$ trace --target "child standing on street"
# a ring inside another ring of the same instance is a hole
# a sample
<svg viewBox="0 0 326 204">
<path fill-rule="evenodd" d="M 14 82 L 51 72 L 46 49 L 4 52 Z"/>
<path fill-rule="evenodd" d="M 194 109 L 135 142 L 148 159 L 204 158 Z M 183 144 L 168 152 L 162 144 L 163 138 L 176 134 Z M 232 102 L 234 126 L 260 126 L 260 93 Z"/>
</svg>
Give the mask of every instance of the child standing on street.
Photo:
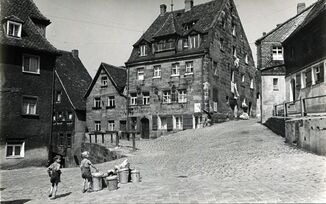
<svg viewBox="0 0 326 204">
<path fill-rule="evenodd" d="M 80 165 L 81 171 L 81 175 L 83 179 L 83 187 L 82 191 L 84 194 L 87 190 L 87 192 L 92 192 L 92 188 L 93 184 L 92 176 L 90 167 L 93 167 L 98 173 L 98 169 L 93 165 L 89 159 L 89 153 L 88 151 L 84 151 L 82 154 L 82 156 L 83 160 L 82 160 Z M 86 183 L 88 184 L 88 188 L 86 188 Z"/>
<path fill-rule="evenodd" d="M 61 157 L 58 155 L 54 157 L 54 161 L 48 168 L 48 170 L 47 170 L 50 177 L 51 186 L 49 196 L 52 200 L 56 198 L 56 195 L 58 187 L 58 183 L 60 182 L 60 178 L 61 172 L 60 167 Z"/>
</svg>

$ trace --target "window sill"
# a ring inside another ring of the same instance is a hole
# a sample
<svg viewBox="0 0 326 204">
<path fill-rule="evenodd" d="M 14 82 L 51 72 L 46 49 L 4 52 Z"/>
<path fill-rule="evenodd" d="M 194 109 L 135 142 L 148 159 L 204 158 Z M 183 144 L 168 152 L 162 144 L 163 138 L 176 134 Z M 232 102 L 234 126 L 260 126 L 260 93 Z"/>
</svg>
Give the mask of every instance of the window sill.
<svg viewBox="0 0 326 204">
<path fill-rule="evenodd" d="M 23 159 L 25 157 L 19 156 L 7 156 L 6 159 Z"/>
<path fill-rule="evenodd" d="M 38 119 L 39 119 L 39 115 L 37 114 L 22 114 L 22 117 L 25 118 Z"/>
<path fill-rule="evenodd" d="M 115 109 L 115 106 L 106 106 L 106 109 Z"/>
<path fill-rule="evenodd" d="M 189 73 L 191 72 L 187 73 L 185 73 L 184 76 L 194 75 L 193 74 L 193 72 Z"/>
<path fill-rule="evenodd" d="M 36 72 L 24 71 L 24 70 L 21 72 L 28 74 L 36 75 L 40 75 L 40 72 Z"/>
<path fill-rule="evenodd" d="M 155 77 L 151 77 L 154 79 L 161 79 L 161 76 L 153 76 Z"/>
<path fill-rule="evenodd" d="M 145 57 L 149 55 L 147 55 L 139 55 L 139 57 Z"/>
<path fill-rule="evenodd" d="M 92 107 L 93 110 L 101 110 L 101 107 Z"/>
<path fill-rule="evenodd" d="M 109 86 L 107 85 L 101 85 L 101 88 L 107 88 Z"/>
<path fill-rule="evenodd" d="M 23 38 L 20 36 L 15 36 L 7 34 L 7 37 L 13 39 L 20 40 Z"/>
<path fill-rule="evenodd" d="M 180 77 L 180 74 L 176 75 L 177 74 L 174 75 L 169 76 L 171 77 Z"/>
<path fill-rule="evenodd" d="M 55 104 L 60 104 L 62 102 L 60 101 L 55 101 Z"/>
</svg>

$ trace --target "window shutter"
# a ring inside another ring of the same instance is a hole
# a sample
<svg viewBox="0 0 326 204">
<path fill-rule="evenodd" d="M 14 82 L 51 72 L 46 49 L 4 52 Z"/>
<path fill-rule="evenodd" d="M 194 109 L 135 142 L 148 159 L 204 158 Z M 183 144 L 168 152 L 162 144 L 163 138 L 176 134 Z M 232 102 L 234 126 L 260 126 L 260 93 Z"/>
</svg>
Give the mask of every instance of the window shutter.
<svg viewBox="0 0 326 204">
<path fill-rule="evenodd" d="M 193 118 L 191 114 L 184 114 L 183 117 L 183 129 L 193 129 Z"/>
<path fill-rule="evenodd" d="M 169 115 L 165 118 L 167 118 L 167 130 L 169 131 L 173 130 L 173 122 L 172 115 Z"/>
<path fill-rule="evenodd" d="M 158 119 L 157 115 L 153 115 L 152 118 L 152 130 L 157 130 L 158 129 L 158 125 L 157 121 Z"/>
<path fill-rule="evenodd" d="M 320 70 L 320 81 L 321 83 L 324 82 L 324 63 L 321 63 L 319 68 Z"/>
<path fill-rule="evenodd" d="M 297 89 L 300 89 L 301 87 L 301 74 L 300 73 L 296 75 L 296 85 Z"/>
<path fill-rule="evenodd" d="M 307 76 L 306 81 L 306 86 L 311 86 L 312 84 L 311 69 L 309 69 L 306 73 L 306 78 Z"/>
</svg>

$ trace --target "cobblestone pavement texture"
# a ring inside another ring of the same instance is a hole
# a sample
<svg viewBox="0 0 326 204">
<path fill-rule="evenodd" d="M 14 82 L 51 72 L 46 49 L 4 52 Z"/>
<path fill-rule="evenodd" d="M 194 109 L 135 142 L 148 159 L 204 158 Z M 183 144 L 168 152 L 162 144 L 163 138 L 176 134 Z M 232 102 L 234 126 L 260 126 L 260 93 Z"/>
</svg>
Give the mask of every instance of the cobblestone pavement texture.
<svg viewBox="0 0 326 204">
<path fill-rule="evenodd" d="M 119 189 L 115 191 L 104 190 L 96 192 L 83 194 L 81 191 L 82 181 L 79 168 L 69 168 L 63 169 L 62 177 L 58 192 L 59 198 L 53 201 L 48 199 L 49 180 L 45 168 L 30 168 L 1 171 L 1 201 L 21 200 L 30 203 L 146 203 L 150 202 L 161 203 L 239 203 L 244 202 L 262 203 L 298 202 L 303 203 L 312 202 L 319 203 L 326 202 L 326 157 L 315 155 L 286 145 L 283 138 L 274 134 L 265 127 L 253 120 L 247 121 L 231 121 L 202 129 L 188 130 L 158 138 L 154 140 L 145 140 L 137 141 L 137 151 L 128 156 L 131 167 L 135 167 L 141 171 L 142 182 L 138 183 L 119 184 Z M 124 158 L 117 160 L 97 165 L 101 171 L 105 171 L 122 162 Z"/>
</svg>

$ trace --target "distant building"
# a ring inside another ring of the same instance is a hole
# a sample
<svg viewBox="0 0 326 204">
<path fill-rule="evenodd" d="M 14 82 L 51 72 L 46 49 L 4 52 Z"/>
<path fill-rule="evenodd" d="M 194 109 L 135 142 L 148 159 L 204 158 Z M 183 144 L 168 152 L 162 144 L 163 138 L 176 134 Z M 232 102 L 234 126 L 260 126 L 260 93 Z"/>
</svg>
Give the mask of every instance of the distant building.
<svg viewBox="0 0 326 204">
<path fill-rule="evenodd" d="M 52 122 L 52 95 L 55 61 L 58 54 L 57 50 L 46 40 L 46 27 L 50 24 L 50 20 L 42 15 L 34 3 L 30 0 L 12 0 L 8 1 L 2 0 L 0 6 L 1 10 L 0 47 L 1 52 L 0 65 L 1 86 L 0 91 L 0 144 L 1 168 L 16 168 L 34 165 L 46 165 L 48 158 Z"/>
<path fill-rule="evenodd" d="M 125 67 L 118 67 L 104 63 L 101 63 L 97 72 L 85 95 L 86 101 L 86 113 L 87 117 L 86 117 L 88 133 L 94 136 L 93 142 L 97 142 L 97 135 L 95 140 L 95 134 L 104 135 L 108 131 L 126 131 L 127 120 L 126 107 L 127 96 L 123 93 L 126 91 L 127 73 Z M 103 142 L 99 135 L 98 143 L 105 142 L 103 137 Z"/>
<path fill-rule="evenodd" d="M 69 167 L 78 165 L 80 158 L 81 152 L 80 148 L 85 134 L 86 124 L 86 100 L 83 98 L 85 93 L 92 80 L 89 74 L 79 58 L 78 54 L 78 50 L 72 50 L 72 52 L 60 51 L 61 56 L 57 58 L 55 73 L 55 82 L 53 94 L 54 95 L 53 108 L 53 120 L 51 149 L 52 157 L 56 154 L 63 156 L 63 163 L 65 167 Z"/>
<path fill-rule="evenodd" d="M 283 103 L 286 99 L 285 94 L 286 91 L 285 86 L 285 74 L 286 74 L 284 62 L 284 50 L 281 43 L 302 23 L 312 8 L 310 7 L 306 9 L 304 4 L 299 3 L 297 7 L 297 15 L 289 19 L 283 23 L 277 25 L 277 27 L 268 33 L 264 33 L 262 37 L 256 41 L 257 51 L 257 66 L 261 73 L 261 122 L 265 123 L 267 119 L 273 115 L 273 109 L 274 105 Z"/>
<path fill-rule="evenodd" d="M 128 72 L 128 108 L 130 119 L 130 129 L 138 131 L 142 138 L 157 137 L 168 132 L 203 127 L 209 116 L 208 113 L 219 113 L 227 117 L 241 108 L 242 104 L 247 104 L 249 115 L 255 115 L 256 99 L 255 69 L 251 51 L 233 0 L 222 1 L 218 0 L 194 6 L 194 0 L 185 0 L 185 9 L 167 12 L 165 4 L 160 6 L 161 13 L 147 30 L 135 44 L 130 57 L 126 64 Z"/>
<path fill-rule="evenodd" d="M 292 101 L 298 100 L 301 98 L 324 96 L 326 95 L 325 71 L 326 61 L 326 6 L 325 0 L 320 0 L 315 3 L 309 11 L 304 20 L 288 38 L 283 43 L 285 53 L 286 75 L 286 101 Z M 310 113 L 318 112 L 322 112 L 326 113 L 326 97 L 322 97 L 320 98 L 313 98 L 305 100 L 306 107 Z"/>
</svg>

